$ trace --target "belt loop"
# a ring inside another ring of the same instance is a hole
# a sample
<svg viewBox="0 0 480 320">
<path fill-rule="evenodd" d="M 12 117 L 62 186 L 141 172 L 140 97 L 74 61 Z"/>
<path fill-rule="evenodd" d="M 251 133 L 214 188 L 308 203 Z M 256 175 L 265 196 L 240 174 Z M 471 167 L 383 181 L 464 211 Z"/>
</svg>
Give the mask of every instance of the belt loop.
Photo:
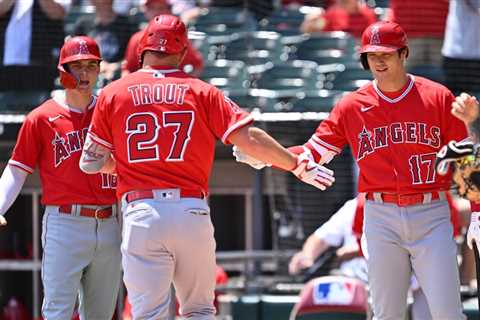
<svg viewBox="0 0 480 320">
<path fill-rule="evenodd" d="M 373 198 L 375 202 L 379 203 L 383 203 L 382 194 L 379 192 L 373 192 Z"/>
<path fill-rule="evenodd" d="M 71 205 L 71 215 L 74 216 L 80 216 L 81 205 L 80 205 L 75 204 Z"/>
<path fill-rule="evenodd" d="M 444 191 L 440 191 L 438 192 L 439 200 L 441 200 L 443 201 L 447 199 L 446 192 Z"/>
<path fill-rule="evenodd" d="M 431 203 L 432 199 L 432 193 L 424 193 L 423 196 L 423 204 L 427 204 Z"/>
</svg>

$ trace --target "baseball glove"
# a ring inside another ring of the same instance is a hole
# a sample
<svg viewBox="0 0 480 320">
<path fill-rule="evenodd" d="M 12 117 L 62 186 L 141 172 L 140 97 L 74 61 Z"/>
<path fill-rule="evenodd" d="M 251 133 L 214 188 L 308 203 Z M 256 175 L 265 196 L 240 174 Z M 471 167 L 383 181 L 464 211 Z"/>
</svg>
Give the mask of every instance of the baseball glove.
<svg viewBox="0 0 480 320">
<path fill-rule="evenodd" d="M 453 175 L 453 180 L 456 185 L 458 189 L 458 194 L 462 197 L 475 202 L 480 202 L 480 149 L 478 145 L 474 149 L 474 153 L 461 159 L 458 159 L 455 163 L 455 171 Z"/>
<path fill-rule="evenodd" d="M 461 142 L 451 141 L 443 147 L 437 155 L 436 168 L 438 174 L 443 175 L 447 174 L 451 166 L 454 169 L 453 178 L 454 183 L 459 195 L 462 197 L 472 201 L 479 202 L 480 200 L 480 146 L 468 141 Z"/>
</svg>

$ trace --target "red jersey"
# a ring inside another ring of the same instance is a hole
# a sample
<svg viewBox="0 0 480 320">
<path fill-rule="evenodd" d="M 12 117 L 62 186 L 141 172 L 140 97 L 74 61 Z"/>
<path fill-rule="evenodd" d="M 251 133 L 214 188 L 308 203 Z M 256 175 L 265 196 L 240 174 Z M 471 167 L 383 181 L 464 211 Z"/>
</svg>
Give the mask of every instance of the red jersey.
<svg viewBox="0 0 480 320">
<path fill-rule="evenodd" d="M 449 1 L 443 0 L 430 1 L 412 0 L 390 0 L 390 9 L 389 14 L 386 20 L 392 21 L 400 24 L 407 34 L 408 38 L 429 37 L 433 37 L 443 39 L 449 7 Z"/>
<path fill-rule="evenodd" d="M 116 202 L 115 195 L 116 179 L 113 175 L 103 174 L 87 175 L 80 170 L 79 163 L 84 141 L 92 116 L 95 104 L 95 98 L 85 113 L 70 108 L 59 100 L 50 99 L 28 114 L 20 130 L 12 156 L 8 163 L 29 173 L 33 172 L 38 165 L 43 193 L 42 198 L 42 204 L 48 205 L 86 204 L 97 205 L 110 205 Z"/>
<path fill-rule="evenodd" d="M 103 89 L 93 116 L 92 124 L 89 133 L 94 141 L 111 149 L 115 156 L 119 180 L 117 193 L 119 196 L 128 191 L 143 189 L 177 188 L 207 192 L 209 177 L 214 157 L 215 141 L 220 138 L 224 143 L 229 143 L 228 138 L 233 131 L 253 122 L 253 118 L 229 99 L 218 89 L 181 71 L 163 68 L 152 70 L 142 69 L 110 84 Z"/>
<path fill-rule="evenodd" d="M 136 71 L 141 68 L 138 54 L 137 49 L 138 49 L 138 45 L 143 34 L 143 30 L 140 30 L 131 36 L 126 49 L 125 54 L 125 60 L 122 66 L 122 70 L 127 70 L 131 73 Z M 196 74 L 200 74 L 204 67 L 203 58 L 199 51 L 194 48 L 190 43 L 188 43 L 187 52 L 185 56 L 180 65 L 181 70 L 185 65 L 191 65 L 196 72 Z"/>
<path fill-rule="evenodd" d="M 437 176 L 435 170 L 436 152 L 451 140 L 461 141 L 467 137 L 467 130 L 463 122 L 451 115 L 450 111 L 454 96 L 443 86 L 424 78 L 409 75 L 409 83 L 399 92 L 386 94 L 379 90 L 374 81 L 342 98 L 334 108 L 328 118 L 322 122 L 306 145 L 317 157 L 328 152 L 338 154 L 346 144 L 350 145 L 354 157 L 359 167 L 359 192 L 383 192 L 403 194 L 448 190 L 450 185 L 450 176 Z"/>
<path fill-rule="evenodd" d="M 333 6 L 326 10 L 324 17 L 326 23 L 322 31 L 342 31 L 347 32 L 351 34 L 356 38 L 360 38 L 364 30 L 371 24 L 376 22 L 377 20 L 375 12 L 372 9 L 365 5 L 360 7 L 358 12 L 350 14 L 346 10 L 341 7 L 337 6 Z"/>
</svg>

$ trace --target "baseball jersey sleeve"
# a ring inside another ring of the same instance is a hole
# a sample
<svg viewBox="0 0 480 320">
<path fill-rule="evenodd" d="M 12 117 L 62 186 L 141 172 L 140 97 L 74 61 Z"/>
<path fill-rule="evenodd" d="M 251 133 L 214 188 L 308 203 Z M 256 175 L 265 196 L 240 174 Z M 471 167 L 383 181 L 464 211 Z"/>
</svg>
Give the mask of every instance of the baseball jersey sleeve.
<svg viewBox="0 0 480 320">
<path fill-rule="evenodd" d="M 29 173 L 33 173 L 38 161 L 41 151 L 41 130 L 39 130 L 39 118 L 29 115 L 25 120 L 19 132 L 16 144 L 13 151 L 12 156 L 8 163 L 8 164 L 19 168 Z"/>
<path fill-rule="evenodd" d="M 102 93 L 99 97 L 92 117 L 92 121 L 89 130 L 89 134 L 91 139 L 95 142 L 111 150 L 113 149 L 113 142 L 111 130 L 111 113 L 109 99 Z"/>
<path fill-rule="evenodd" d="M 241 109 L 237 104 L 227 97 L 218 89 L 212 86 L 208 94 L 206 106 L 207 106 L 208 120 L 209 126 L 216 137 L 220 139 L 225 144 L 231 144 L 228 140 L 229 135 L 236 130 L 252 123 L 254 118 L 247 112 Z"/>
<path fill-rule="evenodd" d="M 323 120 L 317 128 L 315 132 L 305 145 L 308 148 L 312 151 L 315 157 L 318 155 L 322 158 L 322 163 L 329 162 L 333 156 L 339 154 L 347 143 L 344 127 L 343 119 L 344 109 L 347 103 L 344 98 L 335 106 L 327 119 Z"/>
</svg>

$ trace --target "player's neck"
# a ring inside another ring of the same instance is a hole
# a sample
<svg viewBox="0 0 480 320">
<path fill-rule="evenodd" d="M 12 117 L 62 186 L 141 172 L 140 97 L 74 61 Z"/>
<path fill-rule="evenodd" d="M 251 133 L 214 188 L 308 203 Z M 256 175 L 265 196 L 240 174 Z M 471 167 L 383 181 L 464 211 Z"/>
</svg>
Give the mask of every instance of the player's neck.
<svg viewBox="0 0 480 320">
<path fill-rule="evenodd" d="M 91 104 L 93 96 L 91 92 L 90 93 L 86 92 L 79 92 L 76 90 L 70 90 L 68 89 L 64 91 L 66 91 L 65 98 L 65 103 L 70 107 L 76 109 L 80 111 L 85 112 L 90 104 Z"/>
<path fill-rule="evenodd" d="M 405 73 L 399 75 L 398 76 L 387 79 L 376 79 L 377 86 L 381 91 L 386 92 L 395 92 L 399 91 L 406 86 L 406 85 L 409 80 L 409 76 Z"/>
</svg>

